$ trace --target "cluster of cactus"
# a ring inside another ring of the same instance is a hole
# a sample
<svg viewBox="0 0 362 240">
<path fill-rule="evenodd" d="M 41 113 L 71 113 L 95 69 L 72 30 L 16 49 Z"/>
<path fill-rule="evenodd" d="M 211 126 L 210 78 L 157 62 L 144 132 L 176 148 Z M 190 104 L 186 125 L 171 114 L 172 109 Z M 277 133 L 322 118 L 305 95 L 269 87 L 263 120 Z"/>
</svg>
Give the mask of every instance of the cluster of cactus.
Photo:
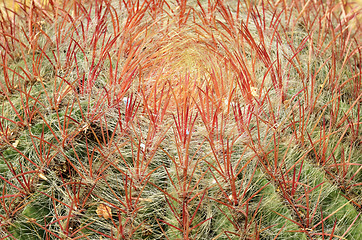
<svg viewBox="0 0 362 240">
<path fill-rule="evenodd" d="M 0 239 L 350 239 L 362 239 L 362 176 L 361 63 L 361 6 L 353 2 L 289 0 L 284 1 L 216 0 L 26 0 L 20 1 L 6 1 L 0 8 Z"/>
</svg>

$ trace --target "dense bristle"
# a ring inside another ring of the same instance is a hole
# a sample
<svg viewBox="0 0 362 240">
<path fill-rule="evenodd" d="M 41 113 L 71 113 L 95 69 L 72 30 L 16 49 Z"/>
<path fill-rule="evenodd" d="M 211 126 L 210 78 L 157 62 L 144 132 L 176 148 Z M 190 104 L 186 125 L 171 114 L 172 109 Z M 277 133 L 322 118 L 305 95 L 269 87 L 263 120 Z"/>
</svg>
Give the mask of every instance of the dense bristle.
<svg viewBox="0 0 362 240">
<path fill-rule="evenodd" d="M 34 0 L 12 1 L 5 0 L 0 6 L 0 239 L 316 239 L 361 239 L 362 182 L 361 73 L 361 1 L 278 1 L 120 0 Z"/>
</svg>

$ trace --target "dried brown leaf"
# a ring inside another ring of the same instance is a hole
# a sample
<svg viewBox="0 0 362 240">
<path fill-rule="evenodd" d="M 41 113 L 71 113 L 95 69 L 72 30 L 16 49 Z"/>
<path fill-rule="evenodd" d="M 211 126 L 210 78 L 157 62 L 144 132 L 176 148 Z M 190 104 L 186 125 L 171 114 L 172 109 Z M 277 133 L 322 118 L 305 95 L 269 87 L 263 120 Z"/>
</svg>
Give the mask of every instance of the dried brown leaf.
<svg viewBox="0 0 362 240">
<path fill-rule="evenodd" d="M 106 220 L 110 218 L 111 218 L 112 214 L 111 213 L 111 208 L 108 206 L 104 204 L 99 204 L 99 206 L 97 208 L 96 212 L 99 217 L 102 218 L 102 217 L 106 219 Z"/>
</svg>

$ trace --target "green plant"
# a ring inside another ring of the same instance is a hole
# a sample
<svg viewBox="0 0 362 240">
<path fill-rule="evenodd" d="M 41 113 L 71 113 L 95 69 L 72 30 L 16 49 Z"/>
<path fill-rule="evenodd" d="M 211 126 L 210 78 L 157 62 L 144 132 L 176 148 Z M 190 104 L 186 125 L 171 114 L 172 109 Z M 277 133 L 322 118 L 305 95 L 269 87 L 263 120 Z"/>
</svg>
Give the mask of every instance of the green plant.
<svg viewBox="0 0 362 240">
<path fill-rule="evenodd" d="M 348 1 L 221 1 L 183 0 L 172 1 L 156 0 L 96 0 L 26 1 L 5 1 L 0 8 L 0 152 L 0 235 L 2 239 L 272 239 L 360 239 L 362 227 L 360 220 L 362 202 L 361 115 L 361 5 Z"/>
</svg>

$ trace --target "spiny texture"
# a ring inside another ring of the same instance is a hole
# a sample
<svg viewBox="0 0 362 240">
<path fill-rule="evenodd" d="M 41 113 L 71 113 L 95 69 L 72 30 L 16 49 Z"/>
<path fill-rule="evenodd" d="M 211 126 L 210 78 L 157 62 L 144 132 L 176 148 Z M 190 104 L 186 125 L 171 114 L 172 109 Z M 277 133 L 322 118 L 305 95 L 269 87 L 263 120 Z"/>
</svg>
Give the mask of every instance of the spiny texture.
<svg viewBox="0 0 362 240">
<path fill-rule="evenodd" d="M 5 1 L 0 8 L 0 68 L 0 235 L 2 239 L 337 239 L 361 239 L 362 182 L 361 119 L 361 4 L 344 1 L 249 1 L 125 0 L 121 1 L 101 0 L 92 1 L 74 0 Z"/>
</svg>

